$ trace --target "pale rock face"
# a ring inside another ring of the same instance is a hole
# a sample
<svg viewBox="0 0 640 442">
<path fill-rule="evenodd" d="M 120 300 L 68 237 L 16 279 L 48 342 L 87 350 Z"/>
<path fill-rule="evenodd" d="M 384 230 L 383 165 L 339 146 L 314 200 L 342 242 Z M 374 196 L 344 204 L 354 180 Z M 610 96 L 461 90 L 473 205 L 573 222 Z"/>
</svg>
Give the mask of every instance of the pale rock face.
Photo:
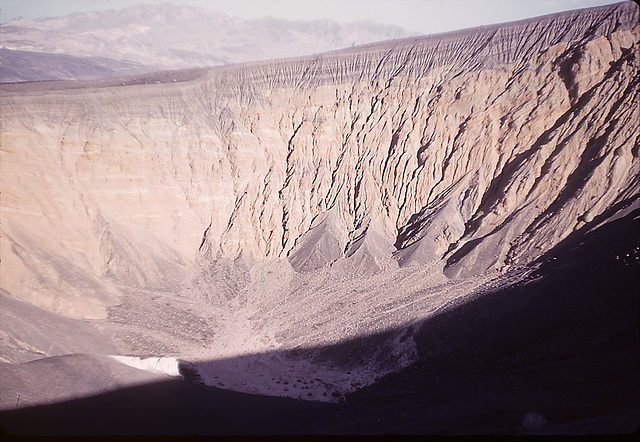
<svg viewBox="0 0 640 442">
<path fill-rule="evenodd" d="M 294 268 L 311 270 L 352 255 L 358 242 L 374 256 L 390 256 L 396 246 L 400 265 L 448 259 L 447 276 L 458 277 L 528 262 L 566 237 L 576 226 L 637 194 L 636 121 L 637 28 L 632 25 L 638 10 L 628 4 L 611 9 L 612 18 L 590 11 L 561 18 L 382 44 L 314 57 L 214 69 L 184 83 L 28 92 L 28 88 L 3 94 L 3 287 L 43 307 L 73 315 L 98 314 L 114 292 L 105 276 L 134 287 L 177 284 L 196 257 L 242 259 L 249 263 L 288 256 Z M 87 305 L 78 312 L 48 283 L 53 280 Z M 77 290 L 93 287 L 89 300 Z"/>
<path fill-rule="evenodd" d="M 150 290 L 200 296 L 227 313 L 208 317 L 224 331 L 209 348 L 219 357 L 279 348 L 309 348 L 408 325 L 436 311 L 456 294 L 469 293 L 493 275 L 523 268 L 579 229 L 586 232 L 631 206 L 638 197 L 638 7 L 630 3 L 562 14 L 551 17 L 431 37 L 390 42 L 304 58 L 255 63 L 177 74 L 180 82 L 164 76 L 99 82 L 8 85 L 2 91 L 2 287 L 14 296 L 63 315 L 87 318 L 103 317 L 120 296 Z M 410 338 L 405 351 L 391 345 L 387 359 L 411 360 Z"/>
</svg>

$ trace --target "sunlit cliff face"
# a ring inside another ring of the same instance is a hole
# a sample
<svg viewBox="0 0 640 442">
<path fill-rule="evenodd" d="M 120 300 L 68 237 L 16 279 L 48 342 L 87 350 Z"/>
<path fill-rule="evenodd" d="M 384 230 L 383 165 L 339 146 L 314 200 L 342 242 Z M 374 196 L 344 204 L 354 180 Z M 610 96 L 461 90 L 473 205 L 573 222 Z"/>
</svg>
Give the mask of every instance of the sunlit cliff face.
<svg viewBox="0 0 640 442">
<path fill-rule="evenodd" d="M 638 8 L 629 3 L 437 36 L 383 43 L 310 57 L 100 82 L 35 84 L 2 87 L 2 287 L 13 296 L 64 316 L 95 319 L 123 353 L 175 355 L 211 359 L 277 350 L 306 349 L 382 332 L 384 340 L 346 362 L 337 355 L 305 355 L 332 367 L 352 367 L 365 381 L 413 361 L 412 327 L 445 306 L 493 287 L 518 280 L 530 264 L 576 231 L 587 232 L 628 209 L 638 195 Z M 243 386 L 257 392 L 265 384 Z"/>
</svg>

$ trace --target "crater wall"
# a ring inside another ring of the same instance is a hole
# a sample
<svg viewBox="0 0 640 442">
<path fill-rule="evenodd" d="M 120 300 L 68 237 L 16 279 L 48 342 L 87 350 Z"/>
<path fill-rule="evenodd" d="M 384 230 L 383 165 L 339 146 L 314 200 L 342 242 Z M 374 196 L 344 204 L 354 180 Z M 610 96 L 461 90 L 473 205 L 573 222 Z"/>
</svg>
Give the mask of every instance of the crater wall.
<svg viewBox="0 0 640 442">
<path fill-rule="evenodd" d="M 2 86 L 2 287 L 15 296 L 49 310 L 73 317 L 104 317 L 107 307 L 131 287 L 173 290 L 204 263 L 228 260 L 246 268 L 265 261 L 286 260 L 300 273 L 329 266 L 366 274 L 442 261 L 447 278 L 457 279 L 518 268 L 531 262 L 579 228 L 596 226 L 633 204 L 638 195 L 638 7 L 632 2 L 625 3 L 447 34 L 395 41 L 300 58 L 91 82 L 28 83 Z"/>
</svg>

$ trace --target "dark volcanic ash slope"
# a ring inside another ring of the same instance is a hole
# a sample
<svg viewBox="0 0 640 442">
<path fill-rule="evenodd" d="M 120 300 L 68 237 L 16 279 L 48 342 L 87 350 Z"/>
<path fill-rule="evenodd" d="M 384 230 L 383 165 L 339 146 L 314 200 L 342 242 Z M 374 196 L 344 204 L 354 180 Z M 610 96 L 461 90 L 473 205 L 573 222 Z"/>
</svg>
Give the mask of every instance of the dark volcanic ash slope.
<svg viewBox="0 0 640 442">
<path fill-rule="evenodd" d="M 211 382 L 246 391 L 323 399 L 323 389 L 298 391 L 283 386 L 282 351 L 299 362 L 298 369 L 309 376 L 324 368 L 326 392 L 336 388 L 346 391 L 417 359 L 413 332 L 421 321 L 472 296 L 521 281 L 531 264 L 566 239 L 586 234 L 638 207 L 638 7 L 632 2 L 625 3 L 437 36 L 388 42 L 308 57 L 100 82 L 6 85 L 2 86 L 2 287 L 13 296 L 62 315 L 94 321 L 124 354 L 169 355 L 210 362 L 201 372 Z M 353 338 L 376 335 L 377 339 L 350 352 L 320 350 Z M 247 357 L 238 368 L 237 356 Z"/>
</svg>

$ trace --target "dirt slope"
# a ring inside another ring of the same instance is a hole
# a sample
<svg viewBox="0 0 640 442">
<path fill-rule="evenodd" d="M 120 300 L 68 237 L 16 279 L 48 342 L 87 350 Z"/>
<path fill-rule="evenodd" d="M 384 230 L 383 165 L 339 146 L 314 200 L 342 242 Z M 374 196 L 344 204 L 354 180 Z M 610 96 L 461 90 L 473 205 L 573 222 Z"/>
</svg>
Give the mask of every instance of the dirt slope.
<svg viewBox="0 0 640 442">
<path fill-rule="evenodd" d="M 639 194 L 638 127 L 638 8 L 633 2 L 429 37 L 393 41 L 308 57 L 100 81 L 35 83 L 1 86 L 2 139 L 1 276 L 2 296 L 24 301 L 59 318 L 63 330 L 75 319 L 98 330 L 109 343 L 94 353 L 177 357 L 189 363 L 207 384 L 250 393 L 332 401 L 420 360 L 424 347 L 424 324 L 441 313 L 526 281 L 549 253 L 569 241 L 582 241 L 616 220 L 635 216 Z M 16 362 L 57 355 L 37 327 L 26 333 L 13 322 L 3 326 L 4 361 Z M 84 348 L 98 338 L 82 328 L 77 344 L 62 348 Z"/>
</svg>

